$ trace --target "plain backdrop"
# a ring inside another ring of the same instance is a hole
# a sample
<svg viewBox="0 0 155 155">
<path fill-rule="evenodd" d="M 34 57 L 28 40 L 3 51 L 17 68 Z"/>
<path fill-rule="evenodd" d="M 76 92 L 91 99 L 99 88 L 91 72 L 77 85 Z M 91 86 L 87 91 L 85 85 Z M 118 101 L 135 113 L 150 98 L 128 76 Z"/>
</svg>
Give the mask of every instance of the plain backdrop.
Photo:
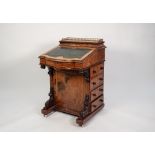
<svg viewBox="0 0 155 155">
<path fill-rule="evenodd" d="M 155 24 L 0 24 L 0 131 L 83 131 L 155 131 L 155 48 Z M 87 124 L 82 127 L 80 127 L 75 123 L 76 117 L 64 113 L 56 112 L 45 118 L 41 113 L 41 109 L 48 98 L 49 88 L 49 78 L 46 70 L 42 70 L 40 69 L 38 56 L 57 45 L 59 40 L 64 37 L 76 37 L 103 38 L 107 47 L 106 50 L 105 75 L 105 108 L 93 117 Z"/>
</svg>

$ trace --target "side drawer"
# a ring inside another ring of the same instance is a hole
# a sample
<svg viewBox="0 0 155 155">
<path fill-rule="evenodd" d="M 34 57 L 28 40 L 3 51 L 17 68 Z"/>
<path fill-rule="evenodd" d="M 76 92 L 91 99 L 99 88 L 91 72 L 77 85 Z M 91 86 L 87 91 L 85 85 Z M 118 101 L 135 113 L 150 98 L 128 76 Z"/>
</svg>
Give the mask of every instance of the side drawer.
<svg viewBox="0 0 155 155">
<path fill-rule="evenodd" d="M 96 76 L 97 76 L 98 72 L 98 65 L 91 67 L 90 70 L 90 78 L 92 78 Z"/>
<path fill-rule="evenodd" d="M 92 112 L 102 105 L 103 103 L 103 96 L 101 96 L 93 102 L 91 104 L 91 112 Z"/>
<path fill-rule="evenodd" d="M 102 73 L 103 73 L 104 69 L 104 64 L 102 63 L 98 65 L 98 69 L 97 69 L 99 74 Z"/>
<path fill-rule="evenodd" d="M 92 79 L 91 78 L 90 85 L 90 91 L 94 89 L 103 84 L 103 75 L 101 73 L 100 75 Z"/>
<path fill-rule="evenodd" d="M 104 65 L 102 62 L 101 64 L 94 66 L 90 68 L 90 76 L 91 80 L 92 78 L 97 76 L 99 74 L 103 73 L 104 69 Z"/>
<path fill-rule="evenodd" d="M 97 88 L 91 92 L 91 101 L 95 100 L 96 98 L 103 94 L 103 85 L 101 85 L 101 86 Z"/>
</svg>

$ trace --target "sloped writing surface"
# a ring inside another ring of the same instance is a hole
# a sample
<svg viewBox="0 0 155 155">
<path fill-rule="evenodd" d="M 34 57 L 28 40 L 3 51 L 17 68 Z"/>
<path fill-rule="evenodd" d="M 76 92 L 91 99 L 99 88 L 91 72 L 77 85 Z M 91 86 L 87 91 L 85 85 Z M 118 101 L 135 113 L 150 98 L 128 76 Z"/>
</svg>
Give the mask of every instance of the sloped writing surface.
<svg viewBox="0 0 155 155">
<path fill-rule="evenodd" d="M 83 49 L 75 48 L 77 49 L 68 48 L 64 48 L 58 47 L 52 50 L 45 54 L 52 57 L 56 57 L 71 58 L 81 58 L 86 54 L 89 52 L 90 52 L 91 49 Z"/>
</svg>

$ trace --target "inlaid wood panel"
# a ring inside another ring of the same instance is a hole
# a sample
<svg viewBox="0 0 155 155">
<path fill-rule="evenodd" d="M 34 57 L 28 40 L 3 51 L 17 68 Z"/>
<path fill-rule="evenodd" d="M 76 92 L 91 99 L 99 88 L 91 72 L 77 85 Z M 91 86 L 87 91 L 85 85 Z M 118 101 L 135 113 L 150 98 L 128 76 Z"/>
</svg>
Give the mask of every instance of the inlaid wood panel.
<svg viewBox="0 0 155 155">
<path fill-rule="evenodd" d="M 72 75 L 67 72 L 67 73 L 60 70 L 61 71 L 56 71 L 55 76 L 55 100 L 59 109 L 63 109 L 63 111 L 68 112 L 72 111 L 73 113 L 77 114 L 77 112 L 79 113 L 82 109 L 83 108 L 83 104 L 85 96 L 85 94 L 87 94 L 89 90 L 89 84 L 87 83 L 82 75 Z"/>
</svg>

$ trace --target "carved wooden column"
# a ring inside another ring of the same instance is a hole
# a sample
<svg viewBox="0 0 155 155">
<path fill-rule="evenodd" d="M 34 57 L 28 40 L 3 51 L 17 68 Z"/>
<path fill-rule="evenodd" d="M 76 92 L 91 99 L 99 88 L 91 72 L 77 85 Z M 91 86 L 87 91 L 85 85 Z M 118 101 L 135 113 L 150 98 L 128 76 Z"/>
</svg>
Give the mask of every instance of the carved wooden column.
<svg viewBox="0 0 155 155">
<path fill-rule="evenodd" d="M 54 94 L 54 90 L 53 77 L 55 70 L 53 68 L 49 67 L 48 70 L 49 70 L 48 73 L 50 77 L 50 87 L 49 98 L 45 103 L 45 107 L 40 111 L 45 115 L 46 115 L 53 111 L 54 110 L 55 110 Z"/>
</svg>

